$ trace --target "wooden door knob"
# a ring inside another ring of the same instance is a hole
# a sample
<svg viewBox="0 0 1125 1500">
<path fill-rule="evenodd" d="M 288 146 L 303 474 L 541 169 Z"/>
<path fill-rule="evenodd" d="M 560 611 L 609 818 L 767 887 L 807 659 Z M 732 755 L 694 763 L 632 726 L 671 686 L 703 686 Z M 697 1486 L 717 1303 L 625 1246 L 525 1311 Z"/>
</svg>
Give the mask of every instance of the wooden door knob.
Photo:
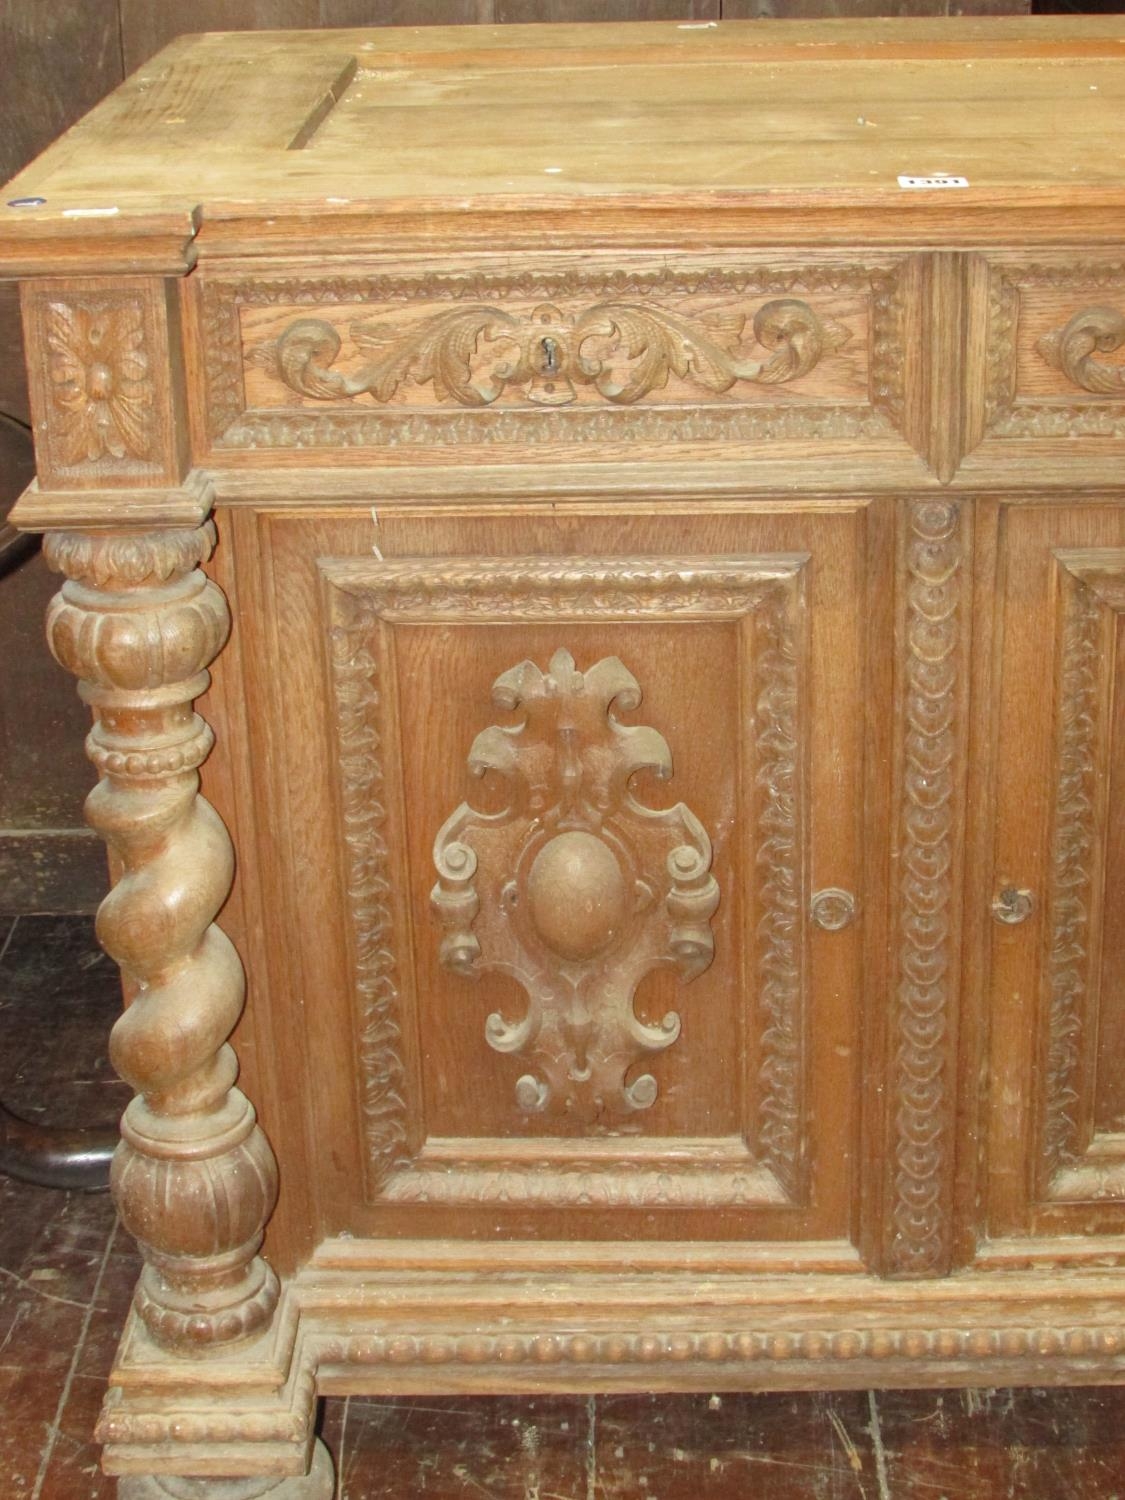
<svg viewBox="0 0 1125 1500">
<path fill-rule="evenodd" d="M 814 923 L 825 931 L 837 931 L 846 927 L 854 920 L 856 909 L 856 898 L 848 891 L 838 888 L 826 888 L 813 895 L 810 905 L 811 916 Z"/>
<path fill-rule="evenodd" d="M 1007 925 L 1016 925 L 1025 921 L 1034 908 L 1034 899 L 1031 890 L 1005 885 L 994 898 L 991 905 L 992 914 L 997 921 Z"/>
</svg>

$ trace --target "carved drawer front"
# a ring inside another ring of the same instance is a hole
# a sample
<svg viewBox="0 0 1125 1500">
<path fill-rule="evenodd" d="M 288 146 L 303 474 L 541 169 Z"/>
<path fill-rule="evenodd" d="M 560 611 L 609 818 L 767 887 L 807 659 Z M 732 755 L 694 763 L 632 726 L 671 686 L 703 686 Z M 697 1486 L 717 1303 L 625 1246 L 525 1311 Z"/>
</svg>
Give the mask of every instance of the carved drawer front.
<svg viewBox="0 0 1125 1500">
<path fill-rule="evenodd" d="M 1078 439 L 1086 443 L 1125 436 L 1125 263 L 1120 259 L 1095 259 L 1079 252 L 1030 262 L 1013 258 L 990 258 L 983 435 L 987 439 L 1053 440 Z"/>
<path fill-rule="evenodd" d="M 708 263 L 642 254 L 626 267 L 560 259 L 520 267 L 484 262 L 462 266 L 411 264 L 328 276 L 292 273 L 234 279 L 207 273 L 194 280 L 197 444 L 227 458 L 246 450 L 393 450 L 399 457 L 433 445 L 499 448 L 582 444 L 586 457 L 611 456 L 614 442 L 686 444 L 897 439 L 903 408 L 903 275 L 895 261 L 872 258 L 834 264 L 726 259 Z"/>
<path fill-rule="evenodd" d="M 380 506 L 382 561 L 370 555 L 369 518 L 272 517 L 268 550 L 282 598 L 280 658 L 290 662 L 276 719 L 311 726 L 286 740 L 279 800 L 269 819 L 299 853 L 278 877 L 287 882 L 317 1058 L 354 1084 L 310 1099 L 317 1137 L 338 1143 L 320 1184 L 337 1225 L 409 1233 L 512 1232 L 845 1238 L 854 1219 L 858 1012 L 864 909 L 861 872 L 864 601 L 857 593 L 864 513 L 847 506 L 821 515 L 725 513 L 690 522 L 680 517 L 521 514 L 421 520 Z"/>
<path fill-rule="evenodd" d="M 1006 517 L 1002 676 L 999 695 L 993 919 L 992 1219 L 997 1232 L 1120 1233 L 1125 1224 L 1125 1084 L 1119 1064 L 1125 1045 L 1125 841 L 1120 801 L 1125 787 L 1125 654 L 1120 647 L 1125 605 L 1125 516 L 1118 507 L 1012 509 Z"/>
</svg>

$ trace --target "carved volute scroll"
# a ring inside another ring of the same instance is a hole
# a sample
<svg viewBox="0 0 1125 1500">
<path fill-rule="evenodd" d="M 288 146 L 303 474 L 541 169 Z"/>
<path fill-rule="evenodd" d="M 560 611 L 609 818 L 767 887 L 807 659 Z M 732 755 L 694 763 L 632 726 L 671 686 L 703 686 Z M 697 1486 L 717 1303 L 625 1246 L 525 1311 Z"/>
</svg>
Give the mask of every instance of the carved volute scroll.
<svg viewBox="0 0 1125 1500">
<path fill-rule="evenodd" d="M 637 1061 L 674 1043 L 680 1032 L 680 1017 L 671 1011 L 657 1024 L 642 1023 L 633 1010 L 634 991 L 645 974 L 662 965 L 675 966 L 686 981 L 705 970 L 714 956 L 710 920 L 719 900 L 708 834 L 683 803 L 659 812 L 643 806 L 629 785 L 634 773 L 645 769 L 666 780 L 673 774 L 669 746 L 655 729 L 622 725 L 613 711 L 634 711 L 642 700 L 638 684 L 619 659 L 610 656 L 581 673 L 567 650 L 559 649 L 545 672 L 529 660 L 500 675 L 492 690 L 497 707 L 525 714 L 517 727 L 492 726 L 479 733 L 469 753 L 469 769 L 478 778 L 492 770 L 505 779 L 508 797 L 502 812 L 484 813 L 463 802 L 446 821 L 434 842 L 439 879 L 431 898 L 442 927 L 442 964 L 467 976 L 490 970 L 514 976 L 528 994 L 528 1012 L 516 1022 L 495 1013 L 488 1018 L 485 1037 L 494 1049 L 526 1059 L 531 1069 L 515 1085 L 522 1110 L 564 1112 L 591 1125 L 608 1113 L 625 1114 L 650 1107 L 658 1093 L 650 1073 L 627 1079 Z"/>
<path fill-rule="evenodd" d="M 1125 396 L 1125 365 L 1114 365 L 1095 358 L 1098 353 L 1111 353 L 1125 344 L 1125 315 L 1119 309 L 1103 306 L 1092 306 L 1075 313 L 1063 328 L 1055 330 L 1038 341 L 1037 350 L 1051 367 L 1059 370 L 1073 383 L 1095 394 Z"/>
<path fill-rule="evenodd" d="M 138 1095 L 125 1111 L 111 1182 L 122 1221 L 139 1240 L 147 1262 L 138 1291 L 138 1310 L 155 1338 L 174 1348 L 223 1346 L 268 1323 L 278 1296 L 277 1278 L 256 1253 L 278 1189 L 275 1160 L 247 1099 L 234 1087 L 238 1063 L 227 1041 L 243 1009 L 244 983 L 238 955 L 213 920 L 228 894 L 234 870 L 230 840 L 220 818 L 199 794 L 199 768 L 212 746 L 212 732 L 191 706 L 208 685 L 207 666 L 223 646 L 230 623 L 225 597 L 199 566 L 210 554 L 215 537 L 211 523 L 200 529 L 134 535 L 51 533 L 44 544 L 48 561 L 68 578 L 49 609 L 48 636 L 56 659 L 81 679 L 80 690 L 96 717 L 86 748 L 102 776 L 87 800 L 87 817 L 111 847 L 117 882 L 98 910 L 98 938 L 122 968 L 129 1005 L 112 1032 L 110 1058 Z"/>
<path fill-rule="evenodd" d="M 672 375 L 719 394 L 741 381 L 769 385 L 797 380 L 850 340 L 850 330 L 834 320 L 820 317 L 806 301 L 779 297 L 758 307 L 751 322 L 758 355 L 745 345 L 746 314 L 713 321 L 685 317 L 654 304 L 606 300 L 570 317 L 548 302 L 523 315 L 490 305 L 459 306 L 438 312 L 412 327 L 386 320 L 353 323 L 349 332 L 366 363 L 348 373 L 333 367 L 343 348 L 338 330 L 324 319 L 298 318 L 277 339 L 257 348 L 253 358 L 298 394 L 321 400 L 340 400 L 368 394 L 381 404 L 393 400 L 404 383 L 431 383 L 437 398 L 466 407 L 491 406 L 509 389 L 540 406 L 561 406 L 575 401 L 577 385 L 589 386 L 611 404 L 631 404 L 665 387 Z"/>
</svg>

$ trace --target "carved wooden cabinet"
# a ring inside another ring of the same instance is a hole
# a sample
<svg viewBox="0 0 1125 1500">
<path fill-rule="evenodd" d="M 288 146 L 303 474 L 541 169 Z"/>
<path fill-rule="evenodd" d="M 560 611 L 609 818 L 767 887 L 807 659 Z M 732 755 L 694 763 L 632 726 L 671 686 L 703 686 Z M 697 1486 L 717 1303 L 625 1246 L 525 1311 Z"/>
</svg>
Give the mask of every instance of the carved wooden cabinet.
<svg viewBox="0 0 1125 1500">
<path fill-rule="evenodd" d="M 91 821 L 108 841 L 114 886 L 98 918 L 128 1001 L 111 1052 L 138 1095 L 125 1114 L 114 1191 L 147 1260 L 98 1429 L 123 1496 L 328 1498 L 331 1465 L 312 1435 L 318 1393 L 597 1390 L 1100 1381 L 1125 1377 L 1125 860 L 1120 622 L 1125 608 L 1125 188 L 1112 130 L 1125 101 L 1122 22 L 551 27 L 207 36 L 176 42 L 7 189 L 0 212 L 0 269 L 22 279 L 39 474 L 15 511 L 63 576 L 48 634 L 93 711 Z"/>
</svg>

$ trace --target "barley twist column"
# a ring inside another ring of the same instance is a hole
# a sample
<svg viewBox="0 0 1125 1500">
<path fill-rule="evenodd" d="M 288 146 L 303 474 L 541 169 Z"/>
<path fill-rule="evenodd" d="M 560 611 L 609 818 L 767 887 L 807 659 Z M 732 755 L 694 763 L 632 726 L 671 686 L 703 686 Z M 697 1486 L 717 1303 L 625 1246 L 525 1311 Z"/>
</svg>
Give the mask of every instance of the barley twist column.
<svg viewBox="0 0 1125 1500">
<path fill-rule="evenodd" d="M 278 1297 L 277 1278 L 257 1253 L 277 1192 L 276 1162 L 249 1102 L 235 1086 L 238 1062 L 228 1040 L 243 1007 L 244 979 L 234 946 L 213 922 L 233 882 L 233 857 L 229 836 L 214 809 L 199 795 L 199 769 L 214 739 L 192 705 L 209 683 L 208 665 L 223 646 L 230 626 L 226 599 L 200 569 L 215 544 L 213 526 L 136 534 L 55 532 L 45 539 L 46 556 L 67 579 L 49 609 L 48 636 L 57 660 L 80 678 L 80 692 L 95 714 L 86 749 L 102 776 L 86 802 L 87 817 L 108 843 L 115 884 L 98 911 L 98 938 L 122 968 L 127 1007 L 111 1034 L 112 1064 L 137 1092 L 124 1115 L 111 1177 L 121 1219 L 140 1243 L 146 1262 L 138 1290 L 138 1311 L 158 1343 L 175 1350 L 222 1348 L 267 1325 Z"/>
</svg>

